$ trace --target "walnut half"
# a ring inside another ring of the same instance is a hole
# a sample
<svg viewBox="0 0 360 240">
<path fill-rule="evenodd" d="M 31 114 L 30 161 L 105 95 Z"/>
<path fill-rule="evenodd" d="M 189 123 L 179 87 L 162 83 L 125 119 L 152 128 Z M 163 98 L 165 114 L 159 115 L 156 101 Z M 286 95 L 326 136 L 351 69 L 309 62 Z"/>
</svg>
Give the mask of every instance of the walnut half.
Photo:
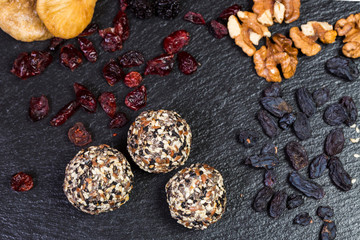
<svg viewBox="0 0 360 240">
<path fill-rule="evenodd" d="M 353 58 L 359 58 L 360 56 L 360 13 L 356 14 L 352 14 L 347 18 L 338 20 L 336 24 L 335 23 L 335 28 L 338 33 L 339 36 L 345 36 L 345 39 L 343 41 L 345 44 L 342 49 L 343 54 L 348 57 Z"/>
</svg>

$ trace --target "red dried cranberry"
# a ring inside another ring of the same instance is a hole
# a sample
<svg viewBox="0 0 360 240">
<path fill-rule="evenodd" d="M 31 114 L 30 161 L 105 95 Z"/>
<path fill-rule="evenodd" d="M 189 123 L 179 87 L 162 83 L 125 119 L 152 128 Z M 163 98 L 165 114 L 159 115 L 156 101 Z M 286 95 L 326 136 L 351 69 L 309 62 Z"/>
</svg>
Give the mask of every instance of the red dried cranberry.
<svg viewBox="0 0 360 240">
<path fill-rule="evenodd" d="M 93 34 L 98 31 L 99 28 L 98 25 L 99 24 L 93 23 L 89 25 L 88 25 L 84 31 L 77 36 L 80 37 L 84 37 L 89 36 Z"/>
<path fill-rule="evenodd" d="M 97 61 L 98 55 L 96 50 L 92 42 L 89 40 L 85 38 L 80 37 L 78 40 L 80 47 L 84 55 L 87 59 L 89 61 L 93 63 Z"/>
<path fill-rule="evenodd" d="M 64 43 L 65 40 L 61 38 L 59 38 L 55 37 L 50 40 L 49 50 L 54 51 L 55 51 L 57 47 Z"/>
<path fill-rule="evenodd" d="M 71 69 L 71 71 L 79 67 L 80 64 L 82 64 L 82 55 L 81 53 L 75 46 L 71 44 L 67 44 L 61 48 L 60 59 L 61 63 L 65 66 Z"/>
<path fill-rule="evenodd" d="M 125 75 L 124 71 L 122 69 L 118 63 L 113 59 L 112 59 L 104 66 L 103 71 L 103 75 L 106 80 L 110 86 L 113 86 L 118 82 L 124 79 Z"/>
<path fill-rule="evenodd" d="M 185 14 L 183 19 L 192 23 L 200 25 L 205 25 L 206 23 L 202 15 L 199 13 L 189 11 L 187 14 Z"/>
<path fill-rule="evenodd" d="M 126 117 L 125 113 L 120 112 L 119 111 L 111 121 L 109 126 L 111 127 L 109 128 L 120 128 L 124 126 L 125 126 L 128 121 L 127 117 Z"/>
<path fill-rule="evenodd" d="M 40 120 L 47 116 L 49 109 L 48 98 L 47 100 L 46 96 L 42 95 L 41 97 L 32 97 L 30 101 L 29 114 L 30 118 L 35 122 Z"/>
<path fill-rule="evenodd" d="M 113 118 L 115 117 L 116 109 L 116 98 L 114 94 L 110 92 L 103 92 L 98 99 L 99 102 L 101 106 L 106 113 L 109 117 Z"/>
<path fill-rule="evenodd" d="M 234 5 L 233 5 L 226 9 L 220 14 L 219 18 L 225 21 L 227 21 L 230 16 L 232 15 L 236 15 L 238 11 L 241 11 L 242 7 L 240 5 L 236 4 Z"/>
<path fill-rule="evenodd" d="M 20 54 L 16 60 L 15 58 L 11 72 L 12 73 L 20 78 L 24 80 L 28 78 L 29 77 L 35 76 L 41 74 L 49 65 L 52 61 L 52 57 L 50 53 L 48 52 L 38 51 L 34 51 L 30 53 L 25 53 L 25 52 Z"/>
<path fill-rule="evenodd" d="M 73 127 L 69 129 L 68 133 L 68 137 L 69 139 L 74 145 L 82 147 L 92 142 L 92 138 L 90 133 L 86 130 L 85 126 L 81 122 L 77 122 Z"/>
<path fill-rule="evenodd" d="M 181 72 L 187 75 L 189 75 L 193 73 L 197 70 L 198 65 L 199 65 L 196 60 L 193 56 L 186 52 L 183 51 L 178 53 L 178 65 Z"/>
<path fill-rule="evenodd" d="M 124 12 L 127 8 L 129 4 L 128 5 L 128 0 L 119 0 L 120 10 Z"/>
<path fill-rule="evenodd" d="M 87 111 L 91 113 L 96 113 L 97 103 L 95 96 L 84 86 L 78 83 L 74 83 L 74 90 L 76 95 L 76 99 L 79 104 Z"/>
<path fill-rule="evenodd" d="M 50 123 L 51 125 L 56 127 L 61 125 L 65 123 L 76 111 L 80 105 L 76 100 L 74 100 L 65 105 L 51 120 Z"/>
<path fill-rule="evenodd" d="M 169 74 L 172 70 L 173 69 L 175 60 L 174 59 L 174 55 L 171 55 L 163 54 L 153 59 L 148 61 L 147 64 L 144 75 L 156 75 L 165 76 Z"/>
<path fill-rule="evenodd" d="M 164 39 L 163 44 L 164 50 L 169 54 L 174 54 L 180 51 L 184 46 L 188 44 L 190 39 L 190 35 L 187 31 L 183 30 L 179 30 L 174 32 Z"/>
<path fill-rule="evenodd" d="M 220 39 L 228 35 L 228 31 L 226 27 L 222 24 L 216 21 L 217 20 L 212 20 L 209 24 L 209 30 L 212 35 L 214 35 L 215 38 Z"/>
<path fill-rule="evenodd" d="M 125 53 L 118 58 L 120 63 L 120 66 L 126 68 L 128 68 L 142 65 L 143 64 L 145 60 L 143 54 L 139 52 L 135 51 L 129 51 Z"/>
<path fill-rule="evenodd" d="M 15 191 L 22 192 L 27 191 L 33 188 L 33 181 L 32 177 L 28 174 L 21 172 L 19 172 L 12 177 L 11 182 L 11 188 Z"/>
<path fill-rule="evenodd" d="M 123 11 L 119 11 L 115 18 L 114 18 L 113 22 L 115 30 L 115 31 L 121 38 L 122 42 L 123 42 L 129 38 L 130 31 L 128 17 L 127 19 L 127 14 Z"/>
<path fill-rule="evenodd" d="M 103 38 L 103 42 L 102 40 L 101 45 L 105 51 L 112 52 L 123 49 L 122 48 L 122 43 L 121 36 L 119 36 L 114 27 L 112 28 L 108 28 L 101 30 L 99 30 L 99 35 Z"/>
<path fill-rule="evenodd" d="M 125 105 L 131 109 L 136 111 L 137 110 L 146 106 L 147 95 L 145 86 L 142 86 L 132 91 L 128 94 L 127 95 L 125 99 Z"/>
<path fill-rule="evenodd" d="M 125 85 L 131 88 L 136 87 L 138 87 L 141 83 L 143 79 L 140 73 L 136 72 L 129 72 L 125 77 L 124 81 Z"/>
</svg>

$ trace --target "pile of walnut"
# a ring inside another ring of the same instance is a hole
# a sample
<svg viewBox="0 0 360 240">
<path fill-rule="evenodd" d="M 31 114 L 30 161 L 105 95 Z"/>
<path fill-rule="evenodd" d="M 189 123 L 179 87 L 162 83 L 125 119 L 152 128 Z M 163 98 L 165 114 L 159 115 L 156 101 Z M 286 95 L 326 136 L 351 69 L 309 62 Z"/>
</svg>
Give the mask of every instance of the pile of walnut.
<svg viewBox="0 0 360 240">
<path fill-rule="evenodd" d="M 333 26 L 325 22 L 317 22 L 311 21 L 301 26 L 301 30 L 297 27 L 290 28 L 290 36 L 291 40 L 280 34 L 275 34 L 270 41 L 271 33 L 268 28 L 275 23 L 290 23 L 296 21 L 300 15 L 300 0 L 254 0 L 253 12 L 240 11 L 235 15 L 230 16 L 228 20 L 228 28 L 230 37 L 235 40 L 235 43 L 249 56 L 253 56 L 255 67 L 257 74 L 270 82 L 281 82 L 282 78 L 277 65 L 281 66 L 282 73 L 283 77 L 287 79 L 294 76 L 298 62 L 297 57 L 298 52 L 297 47 L 304 54 L 308 56 L 314 56 L 321 50 L 321 46 L 315 42 L 319 39 L 322 43 L 329 44 L 335 42 L 337 32 L 333 30 Z M 346 48 L 350 55 L 360 54 L 358 50 L 360 47 L 360 16 L 353 15 L 338 25 L 343 31 L 343 35 L 347 34 L 344 42 L 351 45 Z M 266 37 L 266 45 L 257 50 L 254 45 L 258 45 L 261 38 Z M 296 48 L 292 46 L 293 41 Z"/>
<path fill-rule="evenodd" d="M 345 36 L 345 39 L 343 41 L 345 44 L 342 49 L 343 54 L 348 57 L 351 58 L 359 58 L 360 56 L 360 13 L 356 14 L 352 14 L 347 18 L 338 20 L 336 24 L 335 23 L 335 28 L 339 36 Z"/>
</svg>

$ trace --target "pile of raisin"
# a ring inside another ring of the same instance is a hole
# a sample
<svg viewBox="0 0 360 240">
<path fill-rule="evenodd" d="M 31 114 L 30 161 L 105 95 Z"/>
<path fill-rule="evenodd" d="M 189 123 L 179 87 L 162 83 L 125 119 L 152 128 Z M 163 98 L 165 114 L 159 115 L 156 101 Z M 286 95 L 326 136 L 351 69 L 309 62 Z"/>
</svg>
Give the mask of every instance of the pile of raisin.
<svg viewBox="0 0 360 240">
<path fill-rule="evenodd" d="M 154 15 L 155 15 L 163 19 L 169 20 L 173 19 L 177 17 L 181 10 L 181 2 L 178 0 L 130 0 L 129 5 L 130 8 L 137 18 L 142 19 L 146 19 L 150 18 Z"/>
</svg>

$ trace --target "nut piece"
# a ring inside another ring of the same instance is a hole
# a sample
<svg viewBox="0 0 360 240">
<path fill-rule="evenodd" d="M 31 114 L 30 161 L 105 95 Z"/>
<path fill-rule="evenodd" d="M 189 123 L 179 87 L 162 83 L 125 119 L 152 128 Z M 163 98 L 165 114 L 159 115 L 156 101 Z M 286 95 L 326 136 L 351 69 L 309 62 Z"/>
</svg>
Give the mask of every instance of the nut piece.
<svg viewBox="0 0 360 240">
<path fill-rule="evenodd" d="M 294 45 L 299 49 L 301 50 L 301 52 L 308 56 L 313 56 L 317 54 L 321 49 L 321 46 L 315 42 L 315 39 L 307 36 L 302 32 L 300 30 L 298 27 L 294 27 L 290 29 L 290 38 L 294 41 Z"/>
<path fill-rule="evenodd" d="M 285 6 L 281 3 L 277 1 L 276 1 L 274 5 L 274 14 L 275 22 L 282 24 L 281 23 L 283 22 L 285 14 Z"/>
<path fill-rule="evenodd" d="M 242 21 L 243 25 L 246 25 L 248 29 L 258 34 L 263 37 L 263 36 L 267 37 L 271 37 L 271 34 L 267 27 L 260 24 L 257 20 L 257 15 L 253 13 L 244 11 L 239 11 L 237 14 L 240 20 Z"/>
<path fill-rule="evenodd" d="M 257 14 L 258 18 L 257 19 L 260 23 L 266 26 L 271 26 L 273 25 L 274 5 L 275 0 L 253 0 L 254 4 L 252 9 L 255 14 Z"/>
<path fill-rule="evenodd" d="M 285 23 L 291 23 L 297 20 L 300 16 L 300 7 L 301 5 L 300 0 L 281 0 L 281 3 L 284 4 L 285 8 Z"/>
<path fill-rule="evenodd" d="M 356 14 L 352 14 L 346 19 L 339 19 L 335 25 L 335 28 L 338 33 L 339 36 L 345 36 L 345 39 L 342 41 L 347 44 L 345 44 L 342 49 L 343 54 L 348 57 L 353 58 L 359 58 L 360 56 L 360 13 Z"/>
<path fill-rule="evenodd" d="M 313 38 L 315 42 L 318 38 L 324 43 L 327 44 L 335 42 L 336 37 L 337 33 L 334 29 L 333 31 L 333 26 L 329 24 L 326 22 L 317 22 L 311 21 L 304 25 L 301 25 L 302 32 L 307 36 Z"/>
<path fill-rule="evenodd" d="M 229 17 L 227 25 L 228 30 L 229 34 L 232 39 L 233 39 L 237 38 L 235 37 L 241 34 L 241 26 L 236 16 L 234 15 L 233 15 Z"/>
</svg>

